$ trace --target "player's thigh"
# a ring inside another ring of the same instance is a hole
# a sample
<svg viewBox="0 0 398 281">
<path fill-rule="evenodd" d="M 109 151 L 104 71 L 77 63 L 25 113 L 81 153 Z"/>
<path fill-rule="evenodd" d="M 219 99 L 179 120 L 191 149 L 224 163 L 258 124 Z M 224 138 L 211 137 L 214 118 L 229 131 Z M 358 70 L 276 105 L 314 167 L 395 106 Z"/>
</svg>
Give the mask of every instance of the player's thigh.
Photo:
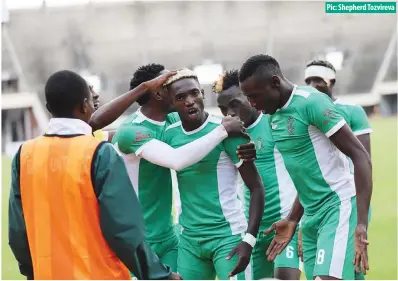
<svg viewBox="0 0 398 281">
<path fill-rule="evenodd" d="M 169 266 L 173 272 L 177 272 L 177 267 L 178 249 L 179 241 L 177 237 L 178 236 L 173 236 L 161 244 L 161 248 L 162 246 L 161 253 L 162 253 L 160 257 L 161 261 L 165 264 Z"/>
<path fill-rule="evenodd" d="M 345 200 L 337 207 L 329 209 L 326 214 L 318 233 L 317 252 L 313 276 L 329 276 L 340 279 L 351 280 L 355 279 L 355 269 L 352 262 L 354 258 L 354 234 L 357 223 L 357 215 L 356 200 L 354 196 L 352 199 Z"/>
<path fill-rule="evenodd" d="M 275 260 L 275 278 L 283 280 L 296 280 L 300 279 L 301 272 L 302 266 L 298 252 L 298 228 L 296 232 L 291 241 L 287 246 L 282 252 L 282 253 L 277 256 Z"/>
<path fill-rule="evenodd" d="M 231 279 L 227 276 L 235 267 L 238 261 L 238 255 L 234 255 L 230 260 L 226 260 L 226 258 L 233 248 L 239 244 L 242 240 L 242 235 L 234 235 L 224 238 L 218 239 L 213 242 L 214 244 L 213 261 L 217 276 L 219 280 L 226 280 Z M 252 280 L 251 264 L 250 262 L 246 269 L 242 272 L 231 278 L 233 280 Z"/>
<path fill-rule="evenodd" d="M 307 280 L 313 280 L 313 274 L 315 263 L 317 247 L 317 231 L 318 231 L 317 227 L 319 224 L 316 217 L 312 216 L 304 215 L 302 219 L 301 229 L 302 233 L 302 248 L 303 254 L 304 270 Z"/>
<path fill-rule="evenodd" d="M 268 261 L 267 257 L 266 252 L 272 240 L 272 237 L 265 236 L 264 234 L 260 233 L 257 238 L 256 246 L 253 249 L 251 258 L 252 274 L 253 280 L 257 280 L 265 278 L 274 278 L 274 262 Z"/>
<path fill-rule="evenodd" d="M 201 258 L 201 245 L 192 238 L 188 238 L 181 235 L 178 249 L 177 266 L 177 271 L 183 279 L 188 280 L 214 280 L 216 275 L 212 261 Z"/>
</svg>

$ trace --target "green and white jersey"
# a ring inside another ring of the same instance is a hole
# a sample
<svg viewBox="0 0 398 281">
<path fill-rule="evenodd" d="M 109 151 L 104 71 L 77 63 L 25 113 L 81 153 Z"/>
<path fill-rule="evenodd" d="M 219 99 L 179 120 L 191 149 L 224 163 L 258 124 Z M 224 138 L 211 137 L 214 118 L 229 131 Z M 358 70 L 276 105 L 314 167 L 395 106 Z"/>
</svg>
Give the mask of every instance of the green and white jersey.
<svg viewBox="0 0 398 281">
<path fill-rule="evenodd" d="M 260 114 L 257 120 L 247 128 L 247 132 L 250 136 L 252 141 L 255 143 L 257 159 L 254 161 L 263 183 L 265 192 L 265 205 L 264 212 L 259 230 L 266 230 L 275 222 L 285 217 L 289 214 L 297 193 L 292 180 L 285 166 L 282 156 L 276 147 L 273 141 L 269 115 Z M 248 219 L 249 214 L 250 192 L 246 185 L 244 189 L 245 199 L 245 214 Z"/>
<path fill-rule="evenodd" d="M 140 202 L 143 211 L 146 230 L 146 240 L 150 243 L 160 242 L 166 240 L 175 235 L 173 224 L 172 211 L 172 183 L 170 169 L 159 166 L 149 162 L 141 157 L 137 156 L 144 145 L 153 139 L 162 140 L 164 131 L 167 126 L 179 120 L 178 114 L 172 113 L 168 115 L 166 121 L 162 122 L 155 121 L 147 118 L 139 109 L 126 119 L 118 129 L 112 141 L 116 149 L 120 152 L 124 159 L 129 176 Z"/>
<path fill-rule="evenodd" d="M 176 172 L 181 202 L 181 213 L 179 219 L 179 223 L 182 227 L 182 234 L 191 237 L 205 238 L 210 237 L 216 238 L 229 236 L 244 233 L 247 229 L 247 223 L 244 213 L 242 201 L 238 197 L 238 188 L 237 184 L 238 174 L 238 168 L 243 163 L 236 155 L 237 146 L 249 141 L 243 138 L 228 138 L 219 144 L 205 157 L 197 163 L 186 168 Z M 185 131 L 180 121 L 166 128 L 163 141 L 171 146 L 177 148 L 193 141 L 207 134 L 212 131 L 220 125 L 222 120 L 217 117 L 209 115 L 206 121 L 198 128 L 192 131 Z"/>
<path fill-rule="evenodd" d="M 305 214 L 314 214 L 321 209 L 327 208 L 342 201 L 355 196 L 355 186 L 353 177 L 350 172 L 349 163 L 345 155 L 338 150 L 328 138 L 344 126 L 346 122 L 337 109 L 330 98 L 311 87 L 301 87 L 295 86 L 290 98 L 283 107 L 270 117 L 272 133 L 276 147 L 281 154 L 287 169 L 299 194 L 300 201 L 304 208 Z"/>
<path fill-rule="evenodd" d="M 371 129 L 365 110 L 361 106 L 345 102 L 337 98 L 334 102 L 335 106 L 346 121 L 355 135 L 357 136 L 365 134 L 369 134 L 373 132 L 372 127 Z"/>
<path fill-rule="evenodd" d="M 362 107 L 354 104 L 347 103 L 339 99 L 337 99 L 333 102 L 340 113 L 344 118 L 351 129 L 356 136 L 373 133 L 373 131 L 370 126 L 366 113 Z M 350 164 L 350 170 L 353 175 L 354 167 L 352 161 L 348 157 Z"/>
</svg>

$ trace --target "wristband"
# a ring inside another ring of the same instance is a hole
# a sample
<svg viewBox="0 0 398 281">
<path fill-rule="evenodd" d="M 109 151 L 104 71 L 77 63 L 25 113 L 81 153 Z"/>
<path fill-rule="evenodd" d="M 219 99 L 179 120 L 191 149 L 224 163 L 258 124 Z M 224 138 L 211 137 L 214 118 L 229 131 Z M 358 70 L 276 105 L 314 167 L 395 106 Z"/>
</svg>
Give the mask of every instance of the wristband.
<svg viewBox="0 0 398 281">
<path fill-rule="evenodd" d="M 243 239 L 243 241 L 247 243 L 254 248 L 254 247 L 256 243 L 256 239 L 252 234 L 248 233 L 246 233 Z"/>
</svg>

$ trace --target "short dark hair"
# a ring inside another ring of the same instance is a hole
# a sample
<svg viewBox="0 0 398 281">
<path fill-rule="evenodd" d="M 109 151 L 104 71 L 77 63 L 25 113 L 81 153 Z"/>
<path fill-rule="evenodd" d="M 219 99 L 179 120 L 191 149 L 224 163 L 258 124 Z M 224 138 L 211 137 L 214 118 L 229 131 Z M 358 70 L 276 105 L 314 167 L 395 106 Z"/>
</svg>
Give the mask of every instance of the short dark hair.
<svg viewBox="0 0 398 281">
<path fill-rule="evenodd" d="M 68 118 L 72 117 L 74 109 L 79 105 L 83 103 L 85 98 L 89 98 L 91 94 L 89 88 L 85 79 L 76 73 L 72 71 L 68 70 L 63 70 L 53 73 L 48 79 L 45 86 L 45 96 L 47 104 L 51 114 L 57 117 L 64 117 Z"/>
<path fill-rule="evenodd" d="M 315 66 L 323 66 L 328 68 L 334 71 L 335 73 L 336 71 L 336 70 L 334 66 L 329 62 L 325 60 L 313 60 L 308 63 L 307 63 L 306 67 L 309 67 L 314 65 Z"/>
<path fill-rule="evenodd" d="M 279 65 L 275 58 L 271 57 L 272 56 L 265 55 L 259 54 L 261 55 L 256 55 L 249 58 L 242 66 L 239 72 L 239 81 L 242 82 L 253 75 L 254 74 L 261 69 L 261 70 L 265 70 L 271 74 L 274 75 L 282 76 L 282 73 Z"/>
<path fill-rule="evenodd" d="M 228 71 L 227 71 L 222 74 L 218 80 L 213 83 L 212 89 L 214 93 L 219 93 L 228 89 L 235 86 L 239 87 L 239 71 L 235 69 L 232 70 Z"/>
<path fill-rule="evenodd" d="M 131 90 L 140 85 L 141 83 L 146 82 L 155 78 L 159 76 L 161 71 L 165 70 L 165 67 L 163 65 L 159 64 L 151 63 L 153 64 L 149 64 L 141 66 L 134 72 L 133 77 L 130 81 L 130 90 Z M 137 102 L 141 106 L 147 103 L 150 99 L 150 93 L 148 92 L 138 99 Z"/>
</svg>

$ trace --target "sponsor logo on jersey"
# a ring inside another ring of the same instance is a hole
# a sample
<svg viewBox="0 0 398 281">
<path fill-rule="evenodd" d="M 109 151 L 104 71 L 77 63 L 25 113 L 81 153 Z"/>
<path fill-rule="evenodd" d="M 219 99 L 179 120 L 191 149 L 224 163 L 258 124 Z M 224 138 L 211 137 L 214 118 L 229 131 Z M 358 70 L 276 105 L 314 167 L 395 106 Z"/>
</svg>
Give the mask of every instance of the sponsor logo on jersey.
<svg viewBox="0 0 398 281">
<path fill-rule="evenodd" d="M 151 134 L 145 134 L 141 132 L 137 132 L 136 135 L 136 139 L 135 137 L 134 143 L 135 143 L 151 138 Z"/>
</svg>

